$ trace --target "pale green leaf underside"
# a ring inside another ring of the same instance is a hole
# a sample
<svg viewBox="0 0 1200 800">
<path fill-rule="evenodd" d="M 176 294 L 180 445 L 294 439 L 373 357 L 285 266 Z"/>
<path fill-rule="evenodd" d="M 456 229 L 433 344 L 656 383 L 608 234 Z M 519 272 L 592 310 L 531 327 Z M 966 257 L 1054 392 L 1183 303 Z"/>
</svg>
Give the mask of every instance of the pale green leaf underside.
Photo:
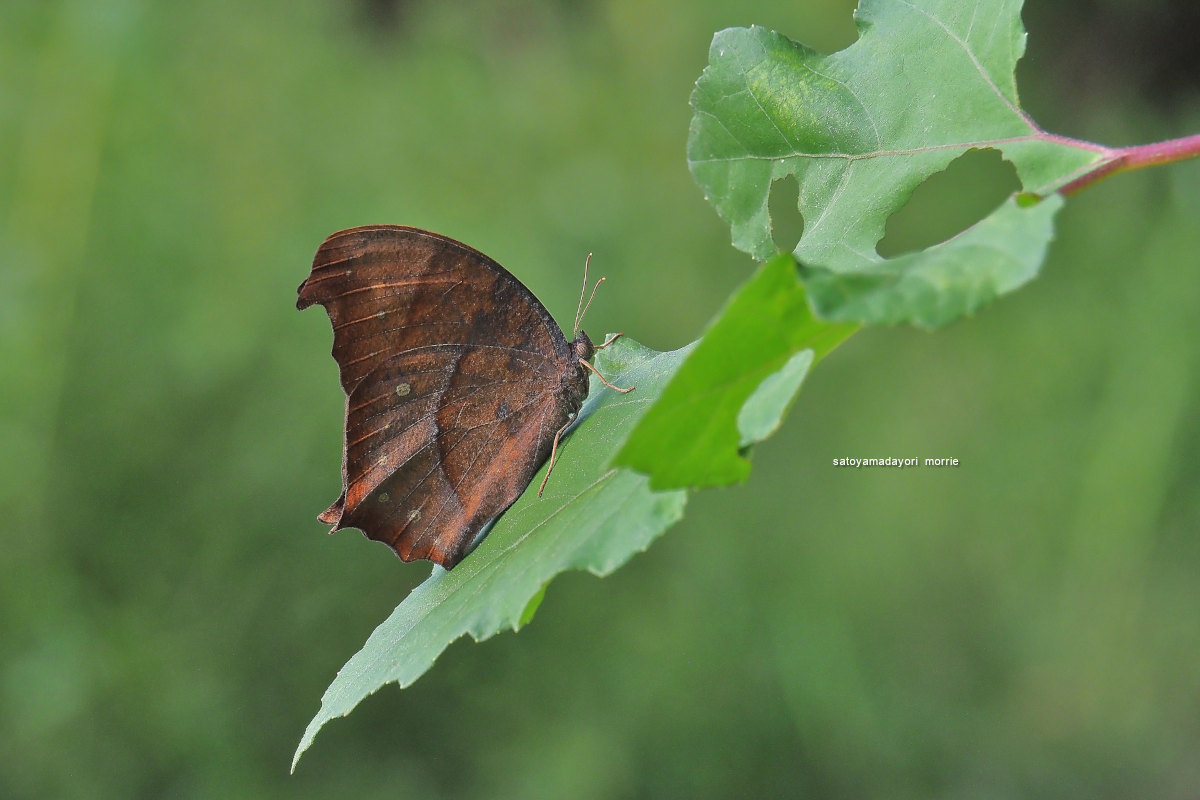
<svg viewBox="0 0 1200 800">
<path fill-rule="evenodd" d="M 1102 151 L 1045 134 L 1019 108 L 1013 73 L 1024 46 L 1019 0 L 863 0 L 856 17 L 861 39 L 844 50 L 827 57 L 761 27 L 722 30 L 713 38 L 709 64 L 695 86 L 688 150 L 690 170 L 730 229 L 734 245 L 762 260 L 776 252 L 767 205 L 772 181 L 795 174 L 805 229 L 794 254 L 803 265 L 827 273 L 878 273 L 884 260 L 875 250 L 889 216 L 903 206 L 917 185 L 971 149 L 995 148 L 1013 163 L 1026 192 L 1043 194 L 1100 160 Z M 1046 222 L 1058 205 L 1009 205 L 1004 225 L 1016 235 L 1043 239 L 1014 254 L 1027 260 L 991 259 L 981 267 L 969 261 L 970 251 L 951 248 L 938 252 L 939 266 L 932 271 L 922 264 L 923 253 L 912 254 L 891 270 L 922 270 L 945 278 L 946 298 L 900 291 L 892 295 L 870 280 L 872 299 L 864 303 L 854 296 L 855 281 L 840 287 L 839 292 L 813 291 L 813 302 L 824 317 L 865 322 L 948 320 L 975 308 L 958 300 L 1009 291 L 1035 275 L 1051 231 Z M 970 285 L 956 285 L 960 274 Z"/>
<path fill-rule="evenodd" d="M 814 360 L 815 355 L 813 349 L 804 349 L 792 355 L 780 370 L 770 375 L 762 381 L 743 405 L 737 417 L 737 426 L 740 434 L 739 447 L 744 448 L 764 440 L 774 433 L 788 407 L 797 394 Z"/>
</svg>

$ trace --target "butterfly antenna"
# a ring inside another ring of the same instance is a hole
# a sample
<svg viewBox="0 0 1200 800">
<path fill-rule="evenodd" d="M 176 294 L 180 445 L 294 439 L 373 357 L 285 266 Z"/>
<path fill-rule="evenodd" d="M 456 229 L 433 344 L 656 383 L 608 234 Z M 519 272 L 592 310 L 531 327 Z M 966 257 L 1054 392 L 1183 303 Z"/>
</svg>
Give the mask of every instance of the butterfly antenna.
<svg viewBox="0 0 1200 800">
<path fill-rule="evenodd" d="M 585 261 L 583 285 L 581 289 L 581 294 L 574 325 L 573 338 L 577 337 L 583 316 L 586 314 L 594 298 L 599 285 L 605 281 L 605 276 L 598 279 L 585 305 L 583 301 L 588 280 L 588 267 L 593 254 L 589 253 Z"/>
<path fill-rule="evenodd" d="M 577 337 L 582 317 L 585 310 L 583 305 L 588 279 L 588 269 L 592 255 L 590 252 L 585 259 L 585 266 L 580 298 L 574 323 L 572 338 Z"/>
<path fill-rule="evenodd" d="M 594 298 L 599 285 L 605 281 L 606 277 L 602 277 L 597 280 L 586 305 L 583 308 L 580 318 L 580 323 L 584 314 L 585 315 L 591 304 Z"/>
</svg>

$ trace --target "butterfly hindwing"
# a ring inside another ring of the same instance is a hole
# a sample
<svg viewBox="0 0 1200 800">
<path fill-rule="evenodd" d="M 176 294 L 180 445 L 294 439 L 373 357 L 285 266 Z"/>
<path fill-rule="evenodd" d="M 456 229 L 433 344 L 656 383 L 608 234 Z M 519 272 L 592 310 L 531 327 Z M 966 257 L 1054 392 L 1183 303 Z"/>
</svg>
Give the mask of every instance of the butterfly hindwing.
<svg viewBox="0 0 1200 800">
<path fill-rule="evenodd" d="M 450 568 L 464 556 L 477 531 L 517 498 L 548 454 L 554 433 L 571 415 L 586 392 L 586 381 L 574 350 L 542 305 L 519 281 L 488 257 L 447 237 L 401 226 L 368 226 L 333 234 L 319 249 L 309 279 L 300 287 L 298 306 L 324 305 L 334 328 L 334 353 L 347 399 L 342 495 L 320 518 L 334 528 L 358 527 L 370 538 L 389 543 L 404 560 L 427 558 Z"/>
</svg>

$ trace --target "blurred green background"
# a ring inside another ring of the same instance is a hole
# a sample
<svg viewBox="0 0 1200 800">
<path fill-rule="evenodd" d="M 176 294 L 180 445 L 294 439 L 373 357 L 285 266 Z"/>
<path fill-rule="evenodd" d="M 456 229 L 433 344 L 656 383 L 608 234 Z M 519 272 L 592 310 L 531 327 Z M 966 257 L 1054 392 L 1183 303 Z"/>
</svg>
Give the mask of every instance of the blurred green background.
<svg viewBox="0 0 1200 800">
<path fill-rule="evenodd" d="M 571 573 L 555 581 L 533 625 L 479 645 L 458 643 L 410 690 L 388 687 L 323 732 L 291 778 L 289 757 L 332 675 L 429 567 L 404 564 L 353 531 L 330 537 L 314 517 L 337 494 L 342 403 L 324 314 L 295 312 L 295 290 L 326 234 L 357 223 L 394 222 L 436 229 L 488 252 L 524 280 L 560 320 L 571 319 L 584 255 L 609 279 L 588 317 L 591 331 L 621 330 L 660 350 L 691 341 L 751 268 L 686 173 L 687 98 L 715 29 L 758 22 L 828 52 L 854 41 L 850 1 L 570 0 L 151 3 L 147 0 L 6 1 L 0 8 L 0 447 L 0 798 L 613 797 L 1195 797 L 1200 783 L 1200 495 L 1197 337 L 1200 163 L 1117 177 L 1070 200 L 1042 279 L 935 336 L 898 328 L 862 331 L 814 371 L 787 425 L 759 451 L 747 485 L 693 496 L 686 520 L 609 580 Z M 1030 52 L 1019 73 L 1025 105 L 1050 130 L 1121 145 L 1200 131 L 1194 4 L 1032 3 Z M 1015 183 L 1000 159 L 978 153 L 928 182 L 890 225 L 885 251 L 931 244 L 988 211 Z M 956 456 L 957 470 L 834 470 L 833 457 Z M 781 240 L 800 235 L 795 219 L 780 225 Z"/>
</svg>

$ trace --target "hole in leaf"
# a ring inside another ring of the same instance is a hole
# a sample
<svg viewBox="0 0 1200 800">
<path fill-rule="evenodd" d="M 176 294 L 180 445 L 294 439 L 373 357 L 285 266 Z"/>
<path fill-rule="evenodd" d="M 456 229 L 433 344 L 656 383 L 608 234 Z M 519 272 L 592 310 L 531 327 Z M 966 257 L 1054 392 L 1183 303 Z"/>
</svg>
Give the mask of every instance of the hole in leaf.
<svg viewBox="0 0 1200 800">
<path fill-rule="evenodd" d="M 1021 187 L 1015 169 L 995 150 L 972 150 L 952 162 L 944 171 L 934 174 L 917 187 L 907 203 L 888 218 L 884 237 L 877 248 L 880 255 L 889 258 L 905 253 L 922 250 L 949 239 L 988 215 Z"/>
<path fill-rule="evenodd" d="M 773 242 L 783 252 L 792 252 L 801 238 L 804 227 L 803 218 L 798 209 L 798 199 L 799 187 L 796 178 L 792 175 L 788 175 L 783 178 L 774 181 L 771 186 L 768 202 Z"/>
</svg>

